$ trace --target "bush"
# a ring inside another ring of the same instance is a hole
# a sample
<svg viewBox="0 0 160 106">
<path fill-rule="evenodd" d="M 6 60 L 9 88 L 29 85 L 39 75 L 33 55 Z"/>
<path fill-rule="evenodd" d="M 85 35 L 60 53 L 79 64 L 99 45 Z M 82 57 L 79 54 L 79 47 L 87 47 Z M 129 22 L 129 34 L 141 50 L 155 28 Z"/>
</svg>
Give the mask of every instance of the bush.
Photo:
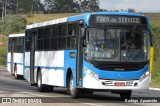
<svg viewBox="0 0 160 106">
<path fill-rule="evenodd" d="M 152 36 L 153 41 L 154 53 L 154 57 L 153 68 L 152 77 L 152 81 L 151 86 L 154 87 L 160 87 L 160 82 L 159 84 L 160 80 L 160 55 L 159 57 L 160 53 L 160 25 L 156 24 L 158 25 L 152 24 L 151 25 L 151 31 L 153 38 Z"/>
<path fill-rule="evenodd" d="M 33 14 L 29 14 L 28 13 L 27 18 L 33 18 L 35 16 Z"/>
<path fill-rule="evenodd" d="M 152 24 L 151 23 L 151 28 L 152 38 L 153 42 L 152 40 L 153 44 L 154 50 L 154 57 L 157 57 L 153 59 L 155 60 L 153 61 L 157 61 L 157 60 L 159 56 L 160 48 L 160 25 L 156 24 L 158 25 Z"/>
<path fill-rule="evenodd" d="M 3 67 L 6 63 L 6 47 L 4 46 L 0 46 L 0 66 L 3 65 Z"/>
<path fill-rule="evenodd" d="M 12 15 L 7 17 L 2 21 L 1 19 L 0 25 L 1 24 L 0 28 L 1 26 L 1 33 L 6 34 L 6 35 L 14 33 L 18 33 L 22 30 L 24 30 L 27 23 L 27 21 L 24 17 L 16 15 Z"/>
</svg>

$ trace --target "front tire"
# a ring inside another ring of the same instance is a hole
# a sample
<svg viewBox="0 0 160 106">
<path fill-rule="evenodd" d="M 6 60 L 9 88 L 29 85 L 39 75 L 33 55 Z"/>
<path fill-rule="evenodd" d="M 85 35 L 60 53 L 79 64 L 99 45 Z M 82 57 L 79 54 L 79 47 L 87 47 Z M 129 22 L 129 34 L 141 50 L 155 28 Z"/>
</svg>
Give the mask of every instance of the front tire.
<svg viewBox="0 0 160 106">
<path fill-rule="evenodd" d="M 69 93 L 71 96 L 71 97 L 75 98 L 79 97 L 79 94 L 80 90 L 79 89 L 74 87 L 73 75 L 71 74 L 69 81 L 69 83 L 68 87 Z"/>
</svg>

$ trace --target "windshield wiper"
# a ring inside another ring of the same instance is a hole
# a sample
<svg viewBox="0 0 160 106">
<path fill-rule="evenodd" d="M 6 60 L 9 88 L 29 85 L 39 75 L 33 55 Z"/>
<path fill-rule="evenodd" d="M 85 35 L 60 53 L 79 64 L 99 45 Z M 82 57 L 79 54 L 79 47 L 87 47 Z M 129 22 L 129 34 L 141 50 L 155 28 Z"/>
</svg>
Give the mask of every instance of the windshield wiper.
<svg viewBox="0 0 160 106">
<path fill-rule="evenodd" d="M 135 33 L 137 28 L 138 27 L 134 26 L 131 32 L 131 38 L 135 39 L 133 38 L 135 38 L 134 32 Z"/>
</svg>

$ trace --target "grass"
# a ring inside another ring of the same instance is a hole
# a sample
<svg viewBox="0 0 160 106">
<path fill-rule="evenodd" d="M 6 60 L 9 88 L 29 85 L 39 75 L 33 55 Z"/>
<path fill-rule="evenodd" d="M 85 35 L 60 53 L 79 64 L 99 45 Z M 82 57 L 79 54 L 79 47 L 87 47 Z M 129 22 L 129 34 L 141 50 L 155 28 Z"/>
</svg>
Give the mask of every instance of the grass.
<svg viewBox="0 0 160 106">
<path fill-rule="evenodd" d="M 3 37 L 0 41 L 0 66 L 5 66 L 6 62 L 6 50 L 7 40 L 7 36 L 6 38 L 3 34 Z"/>
<path fill-rule="evenodd" d="M 157 60 L 158 61 L 154 61 L 153 70 L 151 78 L 152 78 L 151 81 L 150 86 L 152 87 L 156 87 L 160 88 L 160 54 L 159 52 L 159 56 Z M 156 58 L 156 57 L 155 56 L 155 58 Z"/>
<path fill-rule="evenodd" d="M 159 24 L 160 26 L 160 13 L 143 13 L 143 14 L 148 16 L 151 23 L 155 24 Z"/>
<path fill-rule="evenodd" d="M 68 17 L 69 16 L 78 15 L 78 13 L 62 13 L 64 14 L 60 13 L 56 13 L 58 14 L 35 14 L 21 15 L 24 16 L 27 20 L 28 24 L 30 24 L 34 23 L 47 21 L 56 19 L 61 18 Z"/>
</svg>

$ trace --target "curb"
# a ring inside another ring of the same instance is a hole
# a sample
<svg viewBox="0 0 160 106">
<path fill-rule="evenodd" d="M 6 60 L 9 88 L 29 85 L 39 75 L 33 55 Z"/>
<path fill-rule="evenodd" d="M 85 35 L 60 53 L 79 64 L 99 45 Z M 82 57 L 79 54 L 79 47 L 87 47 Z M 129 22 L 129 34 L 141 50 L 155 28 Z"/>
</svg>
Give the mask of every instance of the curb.
<svg viewBox="0 0 160 106">
<path fill-rule="evenodd" d="M 149 90 L 151 90 L 160 91 L 160 88 L 149 88 Z"/>
</svg>

